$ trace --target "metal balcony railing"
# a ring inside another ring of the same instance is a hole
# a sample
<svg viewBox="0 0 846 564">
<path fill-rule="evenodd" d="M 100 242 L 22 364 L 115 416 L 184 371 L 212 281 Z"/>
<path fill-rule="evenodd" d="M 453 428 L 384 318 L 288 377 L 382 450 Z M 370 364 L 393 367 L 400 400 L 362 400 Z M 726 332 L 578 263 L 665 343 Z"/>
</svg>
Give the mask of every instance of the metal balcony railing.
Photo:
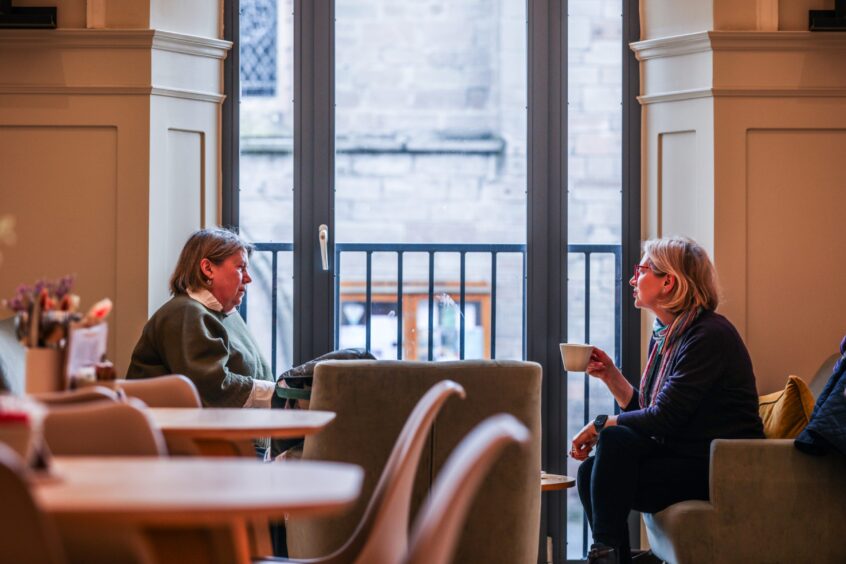
<svg viewBox="0 0 846 564">
<path fill-rule="evenodd" d="M 497 297 L 498 255 L 513 254 L 522 256 L 523 273 L 521 277 L 523 308 L 522 357 L 526 356 L 525 304 L 526 300 L 526 244 L 465 244 L 337 243 L 334 252 L 334 272 L 339 273 L 344 253 L 365 253 L 364 289 L 365 297 L 365 347 L 369 350 L 371 345 L 373 292 L 372 258 L 374 253 L 396 253 L 397 288 L 403 288 L 404 258 L 406 254 L 415 253 L 428 255 L 428 332 L 426 357 L 432 361 L 434 357 L 434 320 L 436 273 L 434 256 L 442 254 L 457 254 L 460 262 L 459 287 L 459 358 L 463 359 L 465 354 L 465 312 L 467 291 L 466 258 L 468 253 L 490 255 L 490 358 L 496 358 Z M 567 247 L 570 258 L 580 255 L 584 257 L 583 276 L 570 272 L 570 280 L 583 279 L 584 303 L 583 321 L 585 342 L 591 342 L 591 257 L 595 255 L 614 255 L 614 354 L 618 366 L 621 347 L 621 308 L 622 290 L 621 245 L 572 244 Z M 278 309 L 278 253 L 293 253 L 293 243 L 256 243 L 256 252 L 269 255 L 271 260 L 270 290 L 271 314 L 271 348 L 272 370 L 276 375 Z M 397 299 L 397 358 L 402 359 L 403 343 L 403 299 Z M 336 274 L 334 283 L 335 311 L 341 311 L 341 279 Z M 334 325 L 334 341 L 338 345 L 340 329 L 340 315 L 336 315 Z M 247 313 L 247 296 L 245 296 L 240 311 L 245 320 Z M 586 399 L 588 382 L 586 377 L 585 385 Z M 585 409 L 586 415 L 589 408 L 586 400 Z"/>
</svg>

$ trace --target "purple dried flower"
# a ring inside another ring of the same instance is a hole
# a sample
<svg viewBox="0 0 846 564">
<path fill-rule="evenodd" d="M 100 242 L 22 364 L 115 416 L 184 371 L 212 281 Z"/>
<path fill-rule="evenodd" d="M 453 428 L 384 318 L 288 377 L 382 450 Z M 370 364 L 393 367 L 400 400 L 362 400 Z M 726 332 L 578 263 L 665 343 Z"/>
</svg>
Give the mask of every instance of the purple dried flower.
<svg viewBox="0 0 846 564">
<path fill-rule="evenodd" d="M 57 299 L 60 299 L 70 292 L 74 281 L 74 275 L 67 275 L 58 280 L 55 290 L 55 295 Z"/>
</svg>

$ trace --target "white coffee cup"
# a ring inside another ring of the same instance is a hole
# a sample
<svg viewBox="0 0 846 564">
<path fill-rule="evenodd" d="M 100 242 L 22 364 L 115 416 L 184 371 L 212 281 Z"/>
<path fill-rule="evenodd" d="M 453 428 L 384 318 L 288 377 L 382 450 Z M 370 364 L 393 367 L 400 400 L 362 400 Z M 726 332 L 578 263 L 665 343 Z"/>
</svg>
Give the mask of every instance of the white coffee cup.
<svg viewBox="0 0 846 564">
<path fill-rule="evenodd" d="M 584 372 L 589 362 L 594 346 L 586 344 L 562 343 L 560 346 L 562 361 L 566 370 L 570 372 Z"/>
</svg>

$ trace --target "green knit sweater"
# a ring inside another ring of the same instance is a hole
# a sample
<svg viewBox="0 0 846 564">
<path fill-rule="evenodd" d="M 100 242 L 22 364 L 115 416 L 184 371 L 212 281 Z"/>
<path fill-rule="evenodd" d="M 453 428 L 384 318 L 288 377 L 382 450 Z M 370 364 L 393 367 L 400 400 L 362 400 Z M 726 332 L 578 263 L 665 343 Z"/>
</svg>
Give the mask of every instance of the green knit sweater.
<svg viewBox="0 0 846 564">
<path fill-rule="evenodd" d="M 193 380 L 205 407 L 242 407 L 249 396 L 255 379 L 273 381 L 271 370 L 261 354 L 245 323 L 237 313 L 229 315 L 214 311 L 186 295 L 177 295 L 161 307 L 148 321 L 134 350 L 127 374 L 128 379 L 146 378 L 170 374 L 182 374 Z"/>
</svg>

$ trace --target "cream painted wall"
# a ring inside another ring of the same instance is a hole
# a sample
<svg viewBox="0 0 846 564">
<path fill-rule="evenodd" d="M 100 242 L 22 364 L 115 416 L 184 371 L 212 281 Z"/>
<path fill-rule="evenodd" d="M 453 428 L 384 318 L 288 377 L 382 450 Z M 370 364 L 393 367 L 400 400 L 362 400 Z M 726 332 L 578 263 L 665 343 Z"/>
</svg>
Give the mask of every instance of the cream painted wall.
<svg viewBox="0 0 846 564">
<path fill-rule="evenodd" d="M 720 310 L 736 324 L 751 352 L 761 394 L 781 388 L 791 372 L 809 380 L 826 357 L 833 353 L 846 330 L 846 297 L 836 283 L 846 277 L 838 210 L 846 209 L 845 173 L 838 165 L 846 147 L 846 38 L 839 34 L 726 31 L 756 28 L 750 4 L 713 0 L 713 29 L 701 27 L 707 22 L 699 2 L 684 0 L 660 14 L 653 14 L 658 24 L 643 23 L 648 40 L 632 45 L 641 60 L 643 137 L 642 172 L 643 238 L 680 233 L 699 239 L 711 252 L 720 275 L 723 297 Z M 808 9 L 822 7 L 809 0 L 799 8 L 781 1 L 779 29 L 806 29 Z M 643 0 L 641 7 L 647 18 L 657 5 L 653 0 Z M 649 35 L 657 30 L 668 36 Z"/>
<path fill-rule="evenodd" d="M 677 35 L 705 30 L 713 28 L 713 0 L 690 1 L 682 0 L 640 0 L 641 39 L 649 39 Z"/>
<path fill-rule="evenodd" d="M 164 30 L 205 37 L 222 38 L 222 2 L 218 0 L 149 0 L 150 8 L 150 27 Z"/>
<path fill-rule="evenodd" d="M 774 9 L 778 15 L 777 30 L 808 31 L 808 11 L 812 9 L 834 9 L 834 0 L 640 0 L 641 26 L 641 39 L 648 39 L 678 35 L 708 30 L 745 30 L 762 29 L 759 24 Z"/>
<path fill-rule="evenodd" d="M 220 213 L 218 175 L 219 135 L 217 129 L 207 126 L 217 119 L 217 106 L 213 104 L 197 104 L 189 101 L 164 97 L 155 97 L 152 102 L 151 139 L 151 167 L 154 172 L 150 186 L 150 221 L 149 244 L 151 255 L 158 258 L 150 261 L 150 283 L 148 291 L 148 308 L 151 314 L 170 297 L 167 282 L 183 245 L 191 233 L 200 228 L 219 224 Z"/>
<path fill-rule="evenodd" d="M 115 301 L 109 351 L 120 373 L 125 370 L 140 332 L 149 315 L 167 299 L 167 283 L 175 258 L 188 234 L 200 226 L 216 224 L 220 216 L 220 105 L 222 101 L 222 63 L 230 44 L 218 39 L 220 3 L 203 0 L 184 2 L 172 10 L 142 2 L 104 1 L 108 21 L 114 29 L 75 29 L 85 26 L 85 2 L 59 0 L 60 30 L 0 30 L 0 212 L 16 216 L 18 240 L 14 247 L 4 249 L 4 263 L 0 271 L 0 296 L 11 295 L 17 285 L 41 277 L 54 278 L 74 272 L 84 307 L 107 295 Z M 194 8 L 201 14 L 192 21 L 187 17 Z M 148 28 L 150 20 L 168 32 Z"/>
</svg>

